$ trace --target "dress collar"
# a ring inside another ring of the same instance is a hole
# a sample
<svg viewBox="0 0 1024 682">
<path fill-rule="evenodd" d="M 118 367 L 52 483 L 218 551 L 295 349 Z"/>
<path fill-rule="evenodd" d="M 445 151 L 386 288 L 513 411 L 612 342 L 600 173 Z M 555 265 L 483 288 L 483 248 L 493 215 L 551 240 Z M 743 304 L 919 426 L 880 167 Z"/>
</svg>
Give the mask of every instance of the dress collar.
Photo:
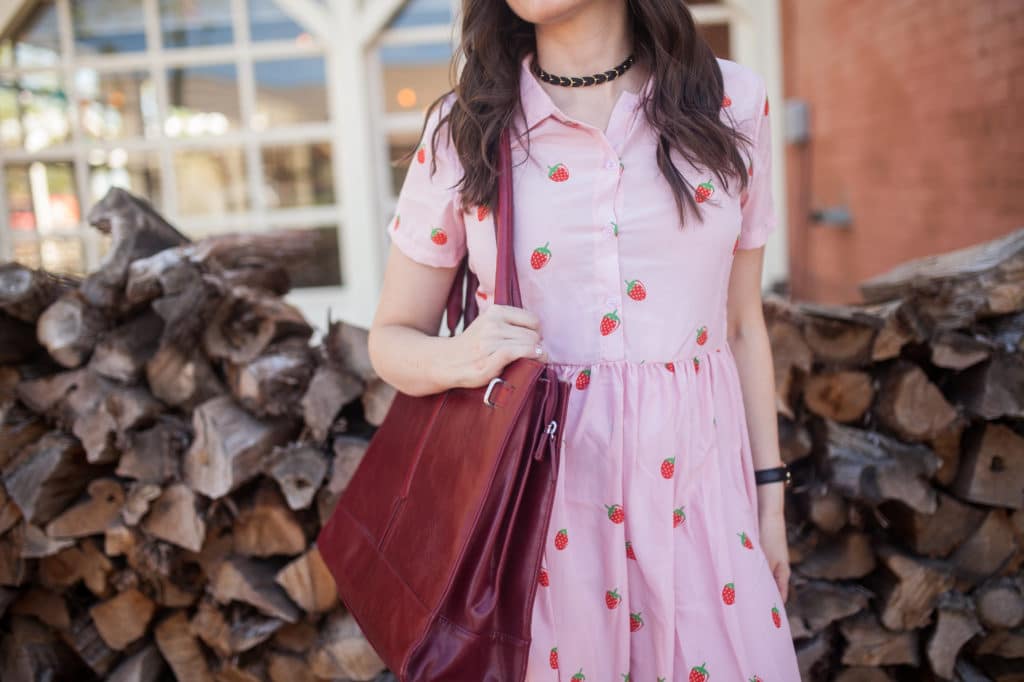
<svg viewBox="0 0 1024 682">
<path fill-rule="evenodd" d="M 534 55 L 533 51 L 528 51 L 521 60 L 520 85 L 520 97 L 527 130 L 532 128 L 547 117 L 550 116 L 569 124 L 572 120 L 560 110 L 529 68 Z M 629 100 L 634 107 L 649 93 L 652 87 L 653 78 L 649 76 L 641 91 L 637 93 L 627 90 L 621 92 L 620 96 Z"/>
</svg>

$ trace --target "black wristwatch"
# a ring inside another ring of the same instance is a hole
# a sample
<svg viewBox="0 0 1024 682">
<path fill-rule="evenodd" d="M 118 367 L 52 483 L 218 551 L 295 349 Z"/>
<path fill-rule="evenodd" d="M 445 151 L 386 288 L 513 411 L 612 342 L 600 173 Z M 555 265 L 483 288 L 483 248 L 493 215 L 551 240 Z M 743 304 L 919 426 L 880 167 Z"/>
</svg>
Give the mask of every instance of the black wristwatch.
<svg viewBox="0 0 1024 682">
<path fill-rule="evenodd" d="M 788 465 L 784 464 L 779 466 L 770 468 L 758 469 L 754 470 L 755 478 L 755 483 L 759 485 L 772 482 L 783 481 L 786 486 L 791 485 L 791 474 Z"/>
</svg>

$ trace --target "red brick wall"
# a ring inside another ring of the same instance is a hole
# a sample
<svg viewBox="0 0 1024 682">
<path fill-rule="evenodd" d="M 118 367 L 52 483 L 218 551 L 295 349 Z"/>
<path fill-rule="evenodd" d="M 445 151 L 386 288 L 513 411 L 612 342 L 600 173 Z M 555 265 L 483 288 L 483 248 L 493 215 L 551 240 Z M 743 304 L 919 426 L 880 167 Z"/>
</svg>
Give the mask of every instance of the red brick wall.
<svg viewBox="0 0 1024 682">
<path fill-rule="evenodd" d="M 880 0 L 859 3 L 846 0 L 781 0 L 786 97 L 809 102 L 812 139 L 804 145 L 786 145 L 791 282 L 794 295 L 807 301 L 850 302 L 859 300 L 856 283 L 905 260 L 957 248 L 1002 235 L 1024 224 L 1024 0 Z M 807 220 L 813 208 L 847 205 L 854 221 L 846 230 Z"/>
</svg>

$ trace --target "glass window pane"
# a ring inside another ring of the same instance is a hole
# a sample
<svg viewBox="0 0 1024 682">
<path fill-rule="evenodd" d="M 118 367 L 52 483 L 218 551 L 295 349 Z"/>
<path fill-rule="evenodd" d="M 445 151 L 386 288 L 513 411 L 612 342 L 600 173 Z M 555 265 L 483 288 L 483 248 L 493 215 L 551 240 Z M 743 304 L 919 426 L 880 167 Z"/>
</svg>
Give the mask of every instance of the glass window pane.
<svg viewBox="0 0 1024 682">
<path fill-rule="evenodd" d="M 390 112 L 424 111 L 431 101 L 450 89 L 449 72 L 452 51 L 449 43 L 439 43 L 407 46 L 384 46 L 380 48 L 380 59 L 382 64 L 385 102 L 385 111 Z"/>
<path fill-rule="evenodd" d="M 290 40 L 298 38 L 302 41 L 311 40 L 311 37 L 280 8 L 275 0 L 249 0 L 249 14 L 250 34 L 252 41 L 275 40 Z"/>
<path fill-rule="evenodd" d="M 337 225 L 312 228 L 318 235 L 318 242 L 312 253 L 312 261 L 306 261 L 297 265 L 287 266 L 293 288 L 335 286 L 339 286 L 344 284 L 340 266 L 339 235 Z"/>
<path fill-rule="evenodd" d="M 10 148 L 22 148 L 29 151 L 36 151 L 66 141 L 70 132 L 68 109 L 68 99 L 59 76 L 54 72 L 34 72 L 6 78 L 0 78 L 0 146 Z"/>
<path fill-rule="evenodd" d="M 251 126 L 254 130 L 262 130 L 274 126 L 310 122 L 323 122 L 328 120 L 328 113 L 325 65 L 323 57 L 254 62 L 253 66 L 256 91 L 256 108 Z"/>
<path fill-rule="evenodd" d="M 146 199 L 159 211 L 163 211 L 163 199 L 160 182 L 159 159 L 156 152 L 126 152 L 121 149 L 107 150 L 95 149 L 89 152 L 89 194 L 92 203 L 100 201 L 112 187 L 120 187 Z"/>
<path fill-rule="evenodd" d="M 0 41 L 0 66 L 23 66 L 56 65 L 60 59 L 60 45 L 56 6 L 53 0 L 45 0 L 37 3 L 21 23 L 10 31 L 9 37 Z"/>
<path fill-rule="evenodd" d="M 91 69 L 81 69 L 76 73 L 75 80 L 79 122 L 84 135 L 96 139 L 121 139 L 133 137 L 153 137 L 158 134 L 159 126 L 156 117 L 155 93 L 152 80 L 147 72 L 115 73 L 101 73 Z"/>
<path fill-rule="evenodd" d="M 410 0 L 390 24 L 390 28 L 397 28 L 430 25 L 448 25 L 452 23 L 451 0 Z"/>
<path fill-rule="evenodd" d="M 402 158 L 414 148 L 419 141 L 419 131 L 393 132 L 388 137 L 389 156 L 390 162 L 389 166 L 391 181 L 391 191 L 393 196 L 397 196 L 408 171 L 411 159 L 398 164 L 398 160 Z"/>
<path fill-rule="evenodd" d="M 174 164 L 180 213 L 187 216 L 202 215 L 216 215 L 243 211 L 248 208 L 244 157 L 241 147 L 233 147 L 216 150 L 182 150 L 175 153 Z"/>
<path fill-rule="evenodd" d="M 310 144 L 267 147 L 262 150 L 265 181 L 264 190 L 268 209 L 333 204 L 335 200 L 333 180 L 331 147 L 328 142 Z"/>
<path fill-rule="evenodd" d="M 40 240 L 39 248 L 42 268 L 50 272 L 77 275 L 85 275 L 84 259 L 82 244 L 80 238 L 52 238 Z"/>
<path fill-rule="evenodd" d="M 14 230 L 34 231 L 44 234 L 75 228 L 81 220 L 80 205 L 74 181 L 72 162 L 36 162 L 26 164 L 9 164 L 4 169 L 6 181 L 6 197 L 9 214 L 9 223 Z"/>
<path fill-rule="evenodd" d="M 216 45 L 223 45 L 233 42 L 233 32 L 231 20 L 230 0 L 160 0 L 159 7 L 163 46 L 168 48 Z"/>
<path fill-rule="evenodd" d="M 76 54 L 112 54 L 144 51 L 146 47 L 143 12 L 143 3 L 120 0 L 74 0 L 71 5 Z"/>
<path fill-rule="evenodd" d="M 240 110 L 236 68 L 234 64 L 183 67 L 169 69 L 167 74 L 169 111 L 164 126 L 164 133 L 169 137 L 190 137 L 219 135 L 239 127 L 240 121 Z"/>
</svg>

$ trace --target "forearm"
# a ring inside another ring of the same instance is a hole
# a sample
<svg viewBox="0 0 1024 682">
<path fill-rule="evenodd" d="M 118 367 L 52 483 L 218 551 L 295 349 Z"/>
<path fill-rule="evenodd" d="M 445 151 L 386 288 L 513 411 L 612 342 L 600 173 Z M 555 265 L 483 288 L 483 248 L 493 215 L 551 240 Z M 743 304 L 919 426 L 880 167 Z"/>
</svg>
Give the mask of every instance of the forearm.
<svg viewBox="0 0 1024 682">
<path fill-rule="evenodd" d="M 451 356 L 451 348 L 457 337 L 429 335 L 415 328 L 401 325 L 380 325 L 370 329 L 369 346 L 371 361 L 378 376 L 401 392 L 414 396 L 427 395 L 443 391 L 458 384 L 453 365 L 447 361 Z"/>
<path fill-rule="evenodd" d="M 782 465 L 778 439 L 778 429 L 772 353 L 768 335 L 762 317 L 741 326 L 729 341 L 736 363 L 742 387 L 742 394 L 755 470 Z M 760 513 L 782 513 L 784 501 L 784 485 L 776 482 L 756 486 Z"/>
</svg>

